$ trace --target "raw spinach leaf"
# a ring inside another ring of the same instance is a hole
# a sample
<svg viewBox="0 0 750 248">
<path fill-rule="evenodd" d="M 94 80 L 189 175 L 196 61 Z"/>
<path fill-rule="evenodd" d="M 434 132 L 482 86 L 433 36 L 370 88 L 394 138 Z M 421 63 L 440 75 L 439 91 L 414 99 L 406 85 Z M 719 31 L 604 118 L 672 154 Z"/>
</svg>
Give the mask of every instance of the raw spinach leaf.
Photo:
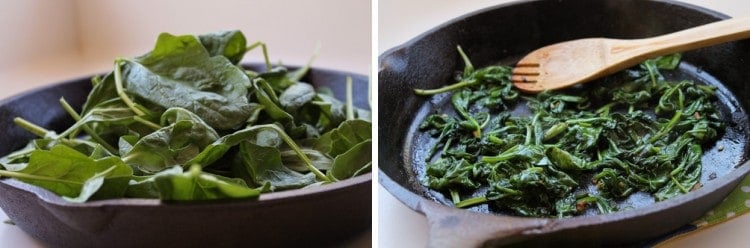
<svg viewBox="0 0 750 248">
<path fill-rule="evenodd" d="M 185 167 L 192 165 L 185 163 L 196 157 L 205 148 L 219 138 L 218 134 L 199 117 L 191 112 L 180 108 L 171 108 L 162 114 L 162 124 L 169 124 L 169 125 L 141 138 L 138 142 L 134 144 L 127 154 L 123 154 L 123 160 L 128 164 L 136 168 L 141 172 L 148 174 L 152 174 L 171 167 L 178 165 Z"/>
<path fill-rule="evenodd" d="M 123 196 L 128 181 L 132 175 L 132 169 L 115 156 L 96 160 L 71 148 L 61 144 L 53 147 L 49 150 L 38 150 L 31 153 L 28 166 L 18 171 L 0 171 L 0 175 L 17 178 L 22 181 L 36 185 L 51 191 L 72 201 L 81 202 L 85 201 L 92 197 L 97 198 L 115 198 Z"/>
<path fill-rule="evenodd" d="M 113 166 L 103 172 L 97 173 L 83 183 L 80 194 L 76 197 L 71 197 L 63 196 L 64 199 L 72 202 L 76 202 L 80 203 L 85 202 L 95 194 L 101 189 L 104 183 L 105 177 L 109 176 L 116 168 L 116 166 Z M 115 194 L 114 197 L 120 196 L 122 194 Z"/>
<path fill-rule="evenodd" d="M 352 120 L 343 121 L 340 126 L 322 135 L 319 139 L 315 146 L 317 150 L 322 151 L 335 158 L 337 156 L 351 149 L 351 148 L 364 141 L 371 138 L 371 123 L 367 121 L 356 119 Z"/>
<path fill-rule="evenodd" d="M 259 185 L 270 184 L 272 191 L 294 188 L 300 188 L 316 182 L 314 173 L 303 174 L 290 169 L 282 164 L 280 152 L 277 147 L 281 142 L 281 137 L 275 136 L 276 132 L 268 130 L 256 133 L 258 138 L 246 140 L 240 143 L 240 155 L 242 159 L 241 168 L 234 169 L 247 175 L 248 184 Z"/>
<path fill-rule="evenodd" d="M 235 30 L 232 31 L 225 31 L 206 34 L 199 35 L 198 37 L 201 43 L 212 57 L 218 55 L 223 56 L 230 60 L 234 65 L 240 62 L 246 52 L 246 39 L 242 32 Z"/>
<path fill-rule="evenodd" d="M 339 126 L 342 122 L 346 120 L 346 112 L 344 103 L 327 94 L 319 93 L 316 98 L 317 98 L 314 104 L 318 105 L 320 109 L 320 114 L 317 125 L 327 132 L 328 131 Z"/>
<path fill-rule="evenodd" d="M 211 57 L 194 35 L 176 36 L 168 34 L 161 34 L 153 51 L 143 56 L 130 60 L 124 60 L 123 78 L 127 92 L 165 109 L 176 107 L 184 108 L 200 116 L 212 127 L 218 130 L 223 130 L 236 128 L 246 121 L 256 106 L 250 103 L 246 97 L 247 87 L 250 83 L 249 79 L 242 70 L 223 56 Z"/>
<path fill-rule="evenodd" d="M 368 166 L 371 162 L 371 140 L 368 139 L 354 146 L 350 149 L 334 158 L 332 168 L 328 172 L 329 177 L 338 180 L 343 180 L 355 176 L 359 170 Z"/>
<path fill-rule="evenodd" d="M 279 102 L 278 96 L 265 79 L 261 78 L 255 78 L 252 83 L 252 88 L 255 94 L 257 100 L 263 108 L 263 110 L 272 120 L 277 121 L 283 123 L 287 123 L 293 121 L 293 116 L 287 112 L 282 109 L 278 102 Z"/>
<path fill-rule="evenodd" d="M 155 178 L 160 176 L 177 175 L 183 173 L 183 168 L 180 166 L 176 166 L 164 170 L 152 175 L 144 176 L 133 176 L 129 182 L 127 189 L 125 193 L 125 197 L 136 198 L 160 198 L 160 193 L 159 189 L 156 184 Z"/>
<path fill-rule="evenodd" d="M 251 199 L 256 198 L 260 195 L 260 191 L 246 187 L 248 186 L 238 184 L 234 181 L 224 180 L 221 178 L 201 171 L 200 166 L 192 166 L 188 172 L 177 174 L 168 174 L 155 177 L 155 183 L 159 191 L 160 198 L 165 201 L 193 201 L 223 199 Z"/>
<path fill-rule="evenodd" d="M 119 98 L 116 89 L 113 73 L 109 73 L 102 77 L 97 76 L 92 78 L 92 83 L 93 87 L 87 98 L 87 99 L 83 106 L 82 114 L 87 114 L 94 106 L 98 105 L 103 102 L 113 99 Z"/>
<path fill-rule="evenodd" d="M 330 96 L 317 93 L 312 85 L 300 81 L 310 69 L 310 63 L 292 72 L 282 65 L 272 68 L 264 42 L 256 42 L 247 46 L 245 36 L 239 31 L 224 31 L 210 34 L 176 36 L 165 33 L 160 35 L 152 51 L 136 58 L 117 58 L 112 73 L 91 78 L 93 87 L 80 112 L 64 100 L 60 100 L 62 107 L 74 119 L 74 124 L 59 134 L 19 118 L 13 119 L 20 127 L 39 137 L 20 150 L 0 158 L 0 176 L 11 176 L 51 190 L 69 201 L 84 202 L 88 200 L 125 197 L 158 198 L 169 201 L 178 201 L 238 198 L 255 198 L 261 192 L 321 185 L 334 181 L 326 172 L 336 176 L 337 180 L 369 172 L 371 168 L 371 156 L 363 141 L 370 140 L 371 124 L 364 120 L 343 121 L 355 118 L 370 120 L 368 111 L 352 107 Z M 246 52 L 260 46 L 263 50 L 267 72 L 249 71 L 238 64 Z M 319 140 L 321 133 L 327 133 L 325 139 Z"/>
<path fill-rule="evenodd" d="M 290 77 L 290 73 L 289 73 L 287 68 L 282 66 L 278 66 L 273 68 L 269 71 L 264 72 L 258 75 L 259 78 L 263 78 L 267 83 L 270 89 L 272 89 L 276 92 L 281 92 L 293 85 L 297 83 L 297 81 Z"/>
<path fill-rule="evenodd" d="M 279 97 L 279 102 L 282 107 L 288 112 L 294 112 L 306 104 L 313 100 L 316 95 L 316 93 L 312 85 L 305 83 L 297 83 L 288 87 Z"/>
<path fill-rule="evenodd" d="M 281 157 L 283 165 L 289 168 L 298 172 L 308 172 L 310 171 L 305 162 L 297 153 L 297 152 L 291 149 L 280 150 Z M 311 160 L 313 165 L 318 169 L 324 171 L 330 170 L 333 164 L 333 159 L 329 157 L 320 151 L 314 149 L 306 148 L 301 148 L 301 151 Z"/>
<path fill-rule="evenodd" d="M 74 124 L 61 134 L 61 137 L 71 133 L 76 132 L 85 125 L 97 123 L 98 127 L 94 127 L 95 130 L 110 129 L 114 128 L 114 126 L 127 126 L 136 122 L 136 114 L 127 106 L 118 99 L 114 99 L 102 102 L 91 109 Z M 100 133 L 104 131 L 99 131 Z"/>
<path fill-rule="evenodd" d="M 0 166 L 4 167 L 5 170 L 13 171 L 17 171 L 23 169 L 28 163 L 30 155 L 36 150 L 40 149 L 45 150 L 49 150 L 45 145 L 39 146 L 38 144 L 42 142 L 46 143 L 49 142 L 45 139 L 33 139 L 23 148 L 13 152 L 1 158 L 0 159 Z"/>
</svg>

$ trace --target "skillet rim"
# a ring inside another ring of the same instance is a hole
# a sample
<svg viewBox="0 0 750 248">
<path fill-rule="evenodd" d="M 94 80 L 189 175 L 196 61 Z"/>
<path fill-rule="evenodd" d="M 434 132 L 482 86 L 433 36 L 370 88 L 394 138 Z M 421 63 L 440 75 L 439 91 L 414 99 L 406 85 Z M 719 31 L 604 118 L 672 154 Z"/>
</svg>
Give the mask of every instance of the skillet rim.
<svg viewBox="0 0 750 248">
<path fill-rule="evenodd" d="M 578 227 L 599 225 L 626 219 L 630 219 L 640 216 L 651 215 L 671 210 L 689 202 L 696 201 L 711 195 L 721 188 L 736 184 L 750 172 L 750 160 L 745 160 L 736 165 L 729 173 L 708 182 L 704 182 L 702 187 L 677 197 L 654 203 L 648 207 L 643 207 L 606 214 L 566 217 L 568 218 L 542 217 L 524 217 L 509 215 L 503 215 L 495 213 L 482 213 L 453 207 L 442 204 L 417 193 L 397 182 L 378 165 L 378 181 L 385 189 L 397 199 L 411 209 L 425 216 L 424 207 L 420 204 L 426 204 L 444 209 L 481 216 L 492 216 L 517 220 L 525 222 L 551 222 L 555 232 Z M 399 45 L 388 49 L 378 56 L 379 65 L 378 74 L 388 70 L 386 65 L 389 58 L 394 57 L 426 37 L 464 20 L 471 17 L 495 11 L 499 9 L 520 5 L 531 4 L 543 0 L 521 0 L 517 1 L 504 3 L 475 10 L 451 19 L 438 25 Z M 726 19 L 731 17 L 725 14 L 703 7 L 683 2 L 668 0 L 661 1 L 643 0 L 643 2 L 659 2 L 663 4 L 679 7 L 685 10 L 701 13 L 716 19 Z M 404 166 L 402 160 L 400 164 L 393 166 Z M 407 175 L 408 179 L 412 180 L 411 175 Z M 379 81 L 379 85 L 383 85 L 383 81 Z"/>
</svg>

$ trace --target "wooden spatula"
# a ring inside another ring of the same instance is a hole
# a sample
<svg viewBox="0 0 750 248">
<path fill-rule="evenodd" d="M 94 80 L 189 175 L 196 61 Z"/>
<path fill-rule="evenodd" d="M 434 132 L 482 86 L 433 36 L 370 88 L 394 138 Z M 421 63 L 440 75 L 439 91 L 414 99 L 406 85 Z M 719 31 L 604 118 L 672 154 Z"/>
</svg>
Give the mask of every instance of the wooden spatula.
<svg viewBox="0 0 750 248">
<path fill-rule="evenodd" d="M 512 72 L 512 80 L 518 89 L 525 92 L 534 93 L 549 89 L 558 89 L 593 80 L 633 66 L 647 59 L 663 55 L 705 47 L 727 42 L 750 38 L 750 17 L 742 17 L 716 22 L 669 34 L 650 38 L 626 40 L 621 39 L 591 38 L 569 41 L 546 46 L 530 53 L 518 62 Z"/>
</svg>

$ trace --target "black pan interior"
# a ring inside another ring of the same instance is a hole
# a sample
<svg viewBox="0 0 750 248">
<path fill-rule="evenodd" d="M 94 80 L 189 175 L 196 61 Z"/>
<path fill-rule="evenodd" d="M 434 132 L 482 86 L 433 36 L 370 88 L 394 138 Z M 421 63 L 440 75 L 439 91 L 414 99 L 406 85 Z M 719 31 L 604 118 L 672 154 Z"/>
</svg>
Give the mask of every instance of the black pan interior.
<svg viewBox="0 0 750 248">
<path fill-rule="evenodd" d="M 492 8 L 459 18 L 435 29 L 400 47 L 390 50 L 380 57 L 379 87 L 381 107 L 379 111 L 380 156 L 379 161 L 380 169 L 395 182 L 414 193 L 447 204 L 441 193 L 430 191 L 417 181 L 424 173 L 425 161 L 423 152 L 429 149 L 435 140 L 415 130 L 425 116 L 445 106 L 449 99 L 443 95 L 430 98 L 416 97 L 412 92 L 412 88 L 433 88 L 452 83 L 454 73 L 463 69 L 463 64 L 456 51 L 456 45 L 461 45 L 476 67 L 494 64 L 511 64 L 519 57 L 539 47 L 562 41 L 587 37 L 640 38 L 663 34 L 723 19 L 722 15 L 708 11 L 687 11 L 684 4 L 666 1 L 630 1 L 566 0 L 562 1 L 535 1 Z M 749 105 L 747 80 L 750 76 L 746 64 L 750 58 L 750 41 L 746 40 L 683 53 L 683 61 L 677 72 L 669 77 L 676 79 L 689 79 L 697 82 L 719 86 L 718 106 L 727 125 L 726 131 L 715 146 L 704 148 L 702 184 L 708 184 L 731 172 L 747 160 L 750 132 L 746 110 Z M 653 203 L 653 199 L 643 194 L 635 194 L 623 203 L 635 208 Z M 473 209 L 482 212 L 490 211 L 485 205 Z"/>
<path fill-rule="evenodd" d="M 750 134 L 745 127 L 748 121 L 747 114 L 740 104 L 736 97 L 713 76 L 693 65 L 686 63 L 681 63 L 677 70 L 664 73 L 667 80 L 674 81 L 688 80 L 703 84 L 718 86 L 716 106 L 719 110 L 719 114 L 727 126 L 725 131 L 714 144 L 704 147 L 703 164 L 700 183 L 706 184 L 731 172 L 747 160 L 747 142 L 750 138 Z M 426 165 L 429 161 L 426 154 L 435 143 L 436 139 L 428 134 L 418 130 L 419 124 L 429 115 L 435 113 L 448 113 L 454 115 L 450 101 L 449 94 L 442 94 L 428 98 L 420 107 L 415 118 L 411 124 L 404 147 L 404 154 L 408 154 L 406 165 L 409 173 L 413 173 L 411 177 L 424 178 Z M 653 204 L 655 200 L 648 193 L 637 192 L 624 199 L 618 200 L 619 209 L 635 209 Z M 451 201 L 444 193 L 429 189 L 420 185 L 419 188 L 424 196 L 447 205 L 452 205 Z M 473 211 L 491 213 L 499 211 L 489 207 L 487 203 L 469 208 Z M 589 209 L 584 215 L 595 215 L 599 213 L 594 209 Z M 516 105 L 518 109 L 525 109 L 524 103 L 520 103 Z M 514 112 L 529 113 L 528 111 L 522 111 L 514 110 Z M 581 181 L 581 185 L 586 185 L 591 183 Z M 478 196 L 482 193 L 476 193 L 472 196 Z M 588 191 L 596 191 L 590 187 Z"/>
</svg>

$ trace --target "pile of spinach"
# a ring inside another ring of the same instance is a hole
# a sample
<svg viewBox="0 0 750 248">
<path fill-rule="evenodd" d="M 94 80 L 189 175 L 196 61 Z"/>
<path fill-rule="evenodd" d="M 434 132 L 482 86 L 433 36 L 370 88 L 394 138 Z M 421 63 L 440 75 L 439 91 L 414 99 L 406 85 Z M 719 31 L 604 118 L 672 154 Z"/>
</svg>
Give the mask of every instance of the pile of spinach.
<svg viewBox="0 0 750 248">
<path fill-rule="evenodd" d="M 351 78 L 347 79 L 347 99 L 345 103 L 301 80 L 309 69 L 309 64 L 293 72 L 280 65 L 273 67 L 269 61 L 265 44 L 257 42 L 248 46 L 244 35 L 239 31 L 226 31 L 195 36 L 161 33 L 152 51 L 137 58 L 116 58 L 113 72 L 92 78 L 93 87 L 81 112 L 77 112 L 62 98 L 60 103 L 75 121 L 71 127 L 58 134 L 20 118 L 14 119 L 18 125 L 38 136 L 24 148 L 0 159 L 0 176 L 11 177 L 49 190 L 72 202 L 114 198 L 158 198 L 163 200 L 186 201 L 222 199 L 257 198 L 261 193 L 319 185 L 345 179 L 369 172 L 371 164 L 371 127 L 369 111 L 352 106 Z M 262 47 L 266 68 L 264 72 L 252 71 L 238 65 L 245 53 L 257 47 Z"/>
<path fill-rule="evenodd" d="M 680 54 L 650 59 L 635 67 L 601 81 L 566 90 L 542 92 L 536 95 L 521 94 L 514 89 L 510 79 L 511 67 L 493 65 L 476 70 L 459 46 L 458 51 L 465 63 L 465 70 L 458 77 L 458 82 L 440 89 L 426 90 L 416 89 L 416 94 L 425 96 L 450 92 L 451 111 L 428 115 L 418 128 L 437 139 L 428 156 L 426 170 L 421 178 L 423 185 L 447 195 L 457 207 L 467 207 L 479 204 L 489 204 L 490 208 L 523 216 L 562 217 L 580 215 L 594 205 L 601 214 L 618 210 L 617 202 L 636 192 L 647 192 L 659 201 L 683 194 L 699 186 L 703 146 L 713 144 L 724 127 L 714 104 L 716 87 L 686 81 L 672 82 L 665 80 L 660 70 L 673 70 L 680 63 Z"/>
</svg>

